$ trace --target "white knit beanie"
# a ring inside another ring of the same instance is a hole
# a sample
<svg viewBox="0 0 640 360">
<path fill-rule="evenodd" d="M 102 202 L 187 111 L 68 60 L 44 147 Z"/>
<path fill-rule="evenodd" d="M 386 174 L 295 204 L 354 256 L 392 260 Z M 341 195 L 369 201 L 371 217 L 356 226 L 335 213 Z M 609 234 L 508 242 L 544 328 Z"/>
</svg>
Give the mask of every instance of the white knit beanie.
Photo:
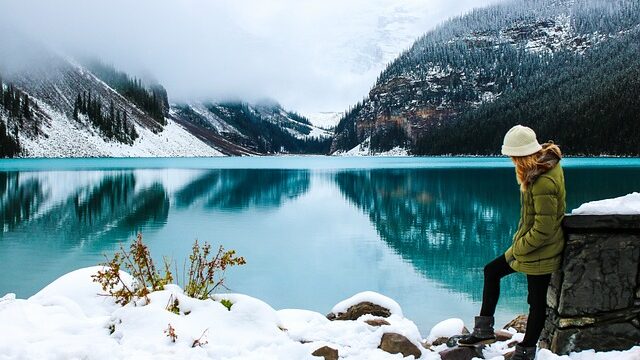
<svg viewBox="0 0 640 360">
<path fill-rule="evenodd" d="M 542 149 L 542 146 L 538 143 L 535 132 L 531 128 L 520 125 L 516 125 L 507 132 L 504 138 L 502 149 L 502 154 L 505 155 L 514 157 L 527 156 L 535 153 Z"/>
</svg>

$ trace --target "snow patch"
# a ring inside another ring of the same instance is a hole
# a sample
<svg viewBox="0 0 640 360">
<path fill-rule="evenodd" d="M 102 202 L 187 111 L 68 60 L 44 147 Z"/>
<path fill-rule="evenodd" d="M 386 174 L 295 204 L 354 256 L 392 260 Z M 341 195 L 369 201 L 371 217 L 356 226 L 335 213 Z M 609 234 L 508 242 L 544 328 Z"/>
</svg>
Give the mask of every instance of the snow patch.
<svg viewBox="0 0 640 360">
<path fill-rule="evenodd" d="M 313 126 L 325 129 L 329 129 L 337 126 L 339 122 L 344 114 L 343 112 L 310 112 L 303 115 L 310 121 Z"/>
<path fill-rule="evenodd" d="M 464 323 L 463 320 L 456 318 L 452 318 L 440 322 L 433 327 L 430 332 L 429 336 L 427 338 L 427 342 L 431 343 L 440 337 L 449 337 L 461 334 L 464 327 Z"/>
<path fill-rule="evenodd" d="M 611 214 L 624 215 L 629 215 L 640 214 L 640 193 L 635 192 L 627 195 L 615 198 L 589 202 L 583 204 L 572 211 L 572 214 L 581 215 L 607 215 Z"/>
<path fill-rule="evenodd" d="M 338 303 L 332 308 L 331 312 L 335 314 L 347 312 L 345 311 L 352 306 L 364 302 L 368 302 L 387 308 L 391 313 L 402 317 L 402 311 L 400 305 L 392 299 L 378 293 L 370 291 L 366 291 L 357 294 L 349 298 Z"/>
<path fill-rule="evenodd" d="M 155 133 L 143 127 L 136 125 L 136 130 L 140 136 L 132 145 L 107 140 L 95 131 L 55 110 L 46 103 L 38 101 L 38 106 L 50 116 L 51 120 L 48 124 L 43 124 L 41 130 L 47 135 L 33 138 L 20 134 L 20 142 L 28 152 L 26 157 L 174 157 L 197 156 L 221 156 L 222 153 L 212 148 L 191 134 L 186 130 L 168 118 L 167 124 L 161 132 Z"/>
<path fill-rule="evenodd" d="M 407 149 L 397 146 L 387 151 L 379 152 L 373 151 L 370 147 L 370 142 L 371 138 L 367 137 L 364 141 L 353 148 L 347 151 L 341 151 L 339 150 L 333 153 L 333 155 L 340 156 L 391 156 L 389 157 L 398 156 L 409 156 L 409 152 Z"/>
</svg>

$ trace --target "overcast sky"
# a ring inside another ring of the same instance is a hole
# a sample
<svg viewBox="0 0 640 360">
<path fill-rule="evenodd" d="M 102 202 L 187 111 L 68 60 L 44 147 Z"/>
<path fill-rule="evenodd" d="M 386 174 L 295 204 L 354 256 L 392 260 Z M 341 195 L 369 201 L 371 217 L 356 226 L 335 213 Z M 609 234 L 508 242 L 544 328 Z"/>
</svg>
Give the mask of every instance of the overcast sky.
<svg viewBox="0 0 640 360">
<path fill-rule="evenodd" d="M 152 75 L 166 87 L 172 100 L 237 98 L 252 101 L 263 98 L 272 98 L 287 108 L 301 112 L 340 111 L 364 97 L 387 62 L 392 60 L 401 50 L 408 48 L 417 37 L 447 19 L 497 0 L 307 0 L 75 0 L 0 0 L 0 20 L 69 53 L 94 56 L 136 75 Z"/>
</svg>

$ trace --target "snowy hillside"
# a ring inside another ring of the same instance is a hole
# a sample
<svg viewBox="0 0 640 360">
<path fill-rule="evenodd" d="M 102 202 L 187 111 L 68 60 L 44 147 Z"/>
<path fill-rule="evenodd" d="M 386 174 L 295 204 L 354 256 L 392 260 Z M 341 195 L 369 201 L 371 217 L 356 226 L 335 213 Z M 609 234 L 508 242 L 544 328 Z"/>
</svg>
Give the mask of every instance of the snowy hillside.
<svg viewBox="0 0 640 360">
<path fill-rule="evenodd" d="M 327 153 L 329 144 L 332 136 L 332 132 L 313 125 L 304 117 L 295 113 L 284 110 L 279 104 L 272 102 L 266 102 L 255 104 L 236 102 L 217 103 L 211 102 L 194 102 L 186 104 L 174 104 L 171 108 L 171 116 L 181 124 L 189 128 L 196 127 L 200 129 L 203 137 L 212 141 L 226 141 L 241 147 L 248 153 Z"/>
<path fill-rule="evenodd" d="M 217 156 L 223 153 L 203 142 L 176 123 L 165 118 L 163 107 L 163 89 L 157 85 L 153 88 L 124 76 L 128 86 L 119 92 L 81 64 L 20 37 L 1 43 L 0 49 L 5 56 L 0 59 L 0 74 L 2 78 L 2 93 L 0 104 L 0 115 L 3 141 L 16 141 L 19 147 L 18 153 L 2 153 L 6 156 L 35 157 L 100 157 L 191 156 Z M 18 64 L 14 58 L 22 58 Z"/>
<path fill-rule="evenodd" d="M 638 102 L 633 99 L 622 100 L 639 84 L 633 80 L 638 76 L 627 72 L 638 67 L 629 65 L 638 59 L 637 38 L 640 31 L 640 5 L 637 1 L 621 0 L 602 2 L 587 0 L 560 1 L 556 0 L 510 0 L 452 19 L 420 38 L 384 70 L 366 99 L 351 108 L 337 127 L 331 152 L 349 151 L 368 139 L 370 148 L 376 153 L 398 147 L 408 149 L 414 154 L 479 153 L 494 154 L 502 135 L 511 126 L 521 122 L 540 129 L 543 138 L 551 138 L 573 147 L 574 153 L 633 153 L 634 145 L 626 140 L 624 145 L 613 147 L 602 144 L 601 136 L 582 124 L 603 121 L 602 129 L 615 131 L 625 128 L 629 135 L 638 130 L 615 124 L 621 113 L 637 113 Z M 606 117 L 594 115 L 594 103 L 607 107 L 609 97 L 620 101 L 619 105 L 604 113 Z M 476 141 L 479 122 L 487 135 Z M 569 131 L 577 127 L 585 129 L 585 134 Z M 557 131 L 560 126 L 569 127 L 564 131 Z M 604 84 L 594 88 L 594 83 Z"/>
<path fill-rule="evenodd" d="M 324 129 L 332 129 L 337 125 L 344 114 L 343 112 L 310 112 L 303 114 L 308 118 L 310 123 L 315 126 Z"/>
<path fill-rule="evenodd" d="M 200 103 L 180 104 L 170 107 L 166 90 L 159 84 L 149 84 L 94 60 L 81 63 L 29 42 L 29 50 L 17 40 L 1 44 L 0 50 L 12 56 L 0 58 L 0 146 L 0 157 L 119 157 L 250 155 L 288 153 L 327 153 L 332 133 L 311 124 L 303 116 L 284 110 L 278 103 L 266 102 L 257 104 L 231 103 Z M 17 54 L 27 60 L 19 64 L 10 62 Z"/>
<path fill-rule="evenodd" d="M 224 154 L 213 148 L 197 138 L 175 122 L 170 120 L 161 132 L 156 133 L 141 126 L 137 126 L 140 137 L 131 145 L 125 144 L 115 141 L 109 141 L 93 131 L 88 130 L 74 123 L 72 119 L 49 108 L 53 112 L 47 113 L 52 120 L 41 128 L 42 136 L 32 137 L 20 135 L 20 141 L 25 151 L 24 157 L 182 157 L 205 156 L 219 156 Z"/>
</svg>

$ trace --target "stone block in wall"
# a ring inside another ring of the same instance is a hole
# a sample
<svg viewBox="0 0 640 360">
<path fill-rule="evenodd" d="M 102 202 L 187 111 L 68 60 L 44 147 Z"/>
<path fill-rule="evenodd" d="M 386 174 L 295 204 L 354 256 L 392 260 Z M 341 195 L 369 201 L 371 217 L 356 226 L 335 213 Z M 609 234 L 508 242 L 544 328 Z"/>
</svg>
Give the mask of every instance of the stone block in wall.
<svg viewBox="0 0 640 360">
<path fill-rule="evenodd" d="M 610 311 L 622 309 L 633 306 L 637 285 L 638 265 L 640 257 L 640 235 L 596 233 L 597 234 L 569 234 L 565 252 L 566 256 L 563 266 L 563 279 L 560 288 L 561 294 L 558 305 L 558 312 L 564 316 L 573 316 L 598 313 L 604 310 Z"/>
<path fill-rule="evenodd" d="M 638 344 L 640 337 L 640 330 L 630 323 L 613 323 L 609 324 L 604 324 L 582 328 L 578 328 L 558 329 L 549 346 L 549 350 L 557 354 L 567 354 L 571 352 L 581 351 L 591 349 L 596 349 L 599 351 L 606 351 L 628 349 Z"/>
<path fill-rule="evenodd" d="M 594 349 L 598 351 L 623 350 L 640 344 L 640 215 L 570 215 L 565 217 L 563 225 L 566 239 L 562 268 L 553 274 L 547 296 L 547 318 L 541 338 L 540 346 L 562 355 L 575 351 Z"/>
</svg>

